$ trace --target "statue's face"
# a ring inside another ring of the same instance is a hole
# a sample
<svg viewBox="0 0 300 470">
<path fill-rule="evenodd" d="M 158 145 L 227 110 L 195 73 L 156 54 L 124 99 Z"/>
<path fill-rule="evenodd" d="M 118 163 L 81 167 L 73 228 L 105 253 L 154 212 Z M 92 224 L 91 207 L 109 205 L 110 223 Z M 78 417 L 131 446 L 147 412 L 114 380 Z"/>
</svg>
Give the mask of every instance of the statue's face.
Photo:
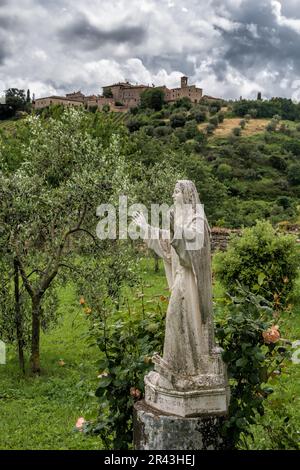
<svg viewBox="0 0 300 470">
<path fill-rule="evenodd" d="M 180 186 L 177 184 L 176 184 L 173 195 L 172 194 L 173 200 L 175 205 L 182 204 L 183 204 L 183 195 L 181 191 Z"/>
</svg>

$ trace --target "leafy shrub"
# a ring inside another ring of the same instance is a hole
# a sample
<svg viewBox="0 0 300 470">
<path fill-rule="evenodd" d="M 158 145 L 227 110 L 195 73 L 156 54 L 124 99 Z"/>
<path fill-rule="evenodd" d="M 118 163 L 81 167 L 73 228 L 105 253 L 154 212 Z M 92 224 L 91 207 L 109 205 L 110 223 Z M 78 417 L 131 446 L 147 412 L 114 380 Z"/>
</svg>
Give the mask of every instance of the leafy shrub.
<svg viewBox="0 0 300 470">
<path fill-rule="evenodd" d="M 241 135 L 241 128 L 239 127 L 237 127 L 232 130 L 232 134 L 237 137 Z"/>
<path fill-rule="evenodd" d="M 216 128 L 218 126 L 219 122 L 218 116 L 214 116 L 209 119 L 209 123 L 215 127 Z"/>
<path fill-rule="evenodd" d="M 289 152 L 293 153 L 296 156 L 300 156 L 300 142 L 298 139 L 294 139 L 285 144 L 285 149 Z"/>
<path fill-rule="evenodd" d="M 147 89 L 142 92 L 140 97 L 141 101 L 141 105 L 140 103 L 141 108 L 148 108 L 156 110 L 154 111 L 159 111 L 161 110 L 164 103 L 164 97 L 165 97 L 164 93 L 161 89 L 157 88 L 152 88 L 154 89 Z"/>
<path fill-rule="evenodd" d="M 218 177 L 222 180 L 227 179 L 232 177 L 232 168 L 229 164 L 223 163 L 221 163 L 218 167 L 217 169 L 217 173 Z"/>
<path fill-rule="evenodd" d="M 242 120 L 241 119 L 240 124 L 241 129 L 245 129 L 246 125 L 246 120 Z"/>
<path fill-rule="evenodd" d="M 139 130 L 141 126 L 141 124 L 140 120 L 135 118 L 136 119 L 130 118 L 132 119 L 128 120 L 127 124 L 126 124 L 128 129 L 131 133 Z"/>
<path fill-rule="evenodd" d="M 207 118 L 207 116 L 206 111 L 200 110 L 199 110 L 196 108 L 192 113 L 191 115 L 193 120 L 194 118 L 197 123 L 205 122 Z"/>
<path fill-rule="evenodd" d="M 202 146 L 202 147 L 206 145 L 207 141 L 207 138 L 205 133 L 201 131 L 198 130 L 197 134 L 195 135 L 194 139 L 198 145 Z"/>
<path fill-rule="evenodd" d="M 176 114 L 171 115 L 170 119 L 171 127 L 175 128 L 182 127 L 185 125 L 186 121 L 186 117 L 184 114 L 180 113 L 176 113 Z"/>
<path fill-rule="evenodd" d="M 255 119 L 258 115 L 258 113 L 257 109 L 253 108 L 252 107 L 249 111 L 249 113 L 251 117 L 251 118 Z"/>
<path fill-rule="evenodd" d="M 268 123 L 266 127 L 266 130 L 269 132 L 275 132 L 277 128 L 278 121 L 273 119 L 273 120 Z"/>
<path fill-rule="evenodd" d="M 196 121 L 190 121 L 185 124 L 184 129 L 185 130 L 187 139 L 191 139 L 195 138 L 195 136 L 199 133 Z"/>
<path fill-rule="evenodd" d="M 90 424 L 90 431 L 99 434 L 107 448 L 118 449 L 127 449 L 131 447 L 133 438 L 132 431 L 132 413 L 134 401 L 142 396 L 144 389 L 144 376 L 152 369 L 151 356 L 157 352 L 161 353 L 163 341 L 165 298 L 157 301 L 155 310 L 145 310 L 143 291 L 138 294 L 138 299 L 142 300 L 142 308 L 137 311 L 129 308 L 124 311 L 118 311 L 93 319 L 93 329 L 92 336 L 95 340 L 100 350 L 100 356 L 97 364 L 100 372 L 98 387 L 95 394 L 100 400 L 99 421 Z"/>
<path fill-rule="evenodd" d="M 148 136 L 152 136 L 153 138 L 154 134 L 154 126 L 150 125 L 146 125 L 148 126 L 144 126 L 144 128 L 143 128 L 145 132 Z"/>
<path fill-rule="evenodd" d="M 192 107 L 192 103 L 189 97 L 183 97 L 175 102 L 174 105 L 175 108 L 183 108 L 187 110 L 187 111 L 191 109 Z"/>
<path fill-rule="evenodd" d="M 300 183 L 300 165 L 299 163 L 295 163 L 295 164 L 290 165 L 288 169 L 288 182 L 293 186 L 299 185 Z"/>
<path fill-rule="evenodd" d="M 277 155 L 272 155 L 269 160 L 273 168 L 282 171 L 286 170 L 287 166 L 285 159 Z"/>
<path fill-rule="evenodd" d="M 222 107 L 222 103 L 220 101 L 216 100 L 217 101 L 213 101 L 209 102 L 209 110 L 211 114 L 214 114 L 220 111 Z"/>
<path fill-rule="evenodd" d="M 276 201 L 278 205 L 282 206 L 285 209 L 287 209 L 293 205 L 292 199 L 290 197 L 284 196 L 279 196 Z"/>
<path fill-rule="evenodd" d="M 206 131 L 208 135 L 212 135 L 216 127 L 216 126 L 210 123 L 206 126 Z"/>
<path fill-rule="evenodd" d="M 88 112 L 95 113 L 96 113 L 98 109 L 98 106 L 96 105 L 92 105 L 94 106 L 89 106 L 88 110 L 90 111 Z"/>
<path fill-rule="evenodd" d="M 165 127 L 159 126 L 154 129 L 154 136 L 157 137 L 163 137 L 168 135 L 172 133 L 172 128 L 169 126 L 163 126 Z"/>
<path fill-rule="evenodd" d="M 141 127 L 142 127 L 150 124 L 149 119 L 147 116 L 143 115 L 138 115 L 134 117 L 133 117 L 128 120 L 126 125 L 130 133 L 138 131 Z"/>
<path fill-rule="evenodd" d="M 280 372 L 285 362 L 290 356 L 290 351 L 278 341 L 279 333 L 277 327 L 273 325 L 272 313 L 273 313 L 272 305 L 265 299 L 239 287 L 237 291 L 237 296 L 231 298 L 216 325 L 216 335 L 220 345 L 224 349 L 223 360 L 227 363 L 231 395 L 228 420 L 224 423 L 224 433 L 226 437 L 228 447 L 237 448 L 248 435 L 252 436 L 250 425 L 256 423 L 259 417 L 264 415 L 264 405 L 266 400 L 274 390 L 267 384 L 275 369 Z M 273 333 L 268 337 L 269 332 Z"/>
<path fill-rule="evenodd" d="M 217 115 L 219 123 L 223 123 L 225 118 L 225 116 L 223 112 L 219 112 Z"/>
<path fill-rule="evenodd" d="M 241 237 L 237 236 L 230 241 L 227 252 L 216 254 L 216 274 L 222 283 L 231 294 L 235 293 L 237 288 L 237 281 L 246 286 L 253 292 L 262 294 L 270 301 L 274 302 L 275 308 L 279 308 L 286 303 L 294 285 L 297 274 L 299 258 L 295 238 L 289 235 L 282 235 L 274 229 L 269 222 L 258 221 L 254 227 L 245 229 Z"/>
<path fill-rule="evenodd" d="M 174 134 L 178 139 L 180 143 L 182 143 L 186 142 L 187 139 L 185 129 L 180 127 L 175 129 Z"/>
<path fill-rule="evenodd" d="M 283 122 L 280 126 L 280 132 L 288 136 L 291 136 L 293 132 L 291 128 L 284 123 Z"/>
</svg>

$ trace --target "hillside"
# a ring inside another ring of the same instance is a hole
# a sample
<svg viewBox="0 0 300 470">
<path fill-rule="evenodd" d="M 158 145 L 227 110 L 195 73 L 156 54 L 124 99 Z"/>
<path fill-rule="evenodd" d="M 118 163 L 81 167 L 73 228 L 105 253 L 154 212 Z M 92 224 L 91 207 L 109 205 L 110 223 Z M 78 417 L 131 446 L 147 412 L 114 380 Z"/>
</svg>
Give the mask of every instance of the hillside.
<svg viewBox="0 0 300 470">
<path fill-rule="evenodd" d="M 255 109 L 251 111 L 253 115 L 235 116 L 235 104 L 222 105 L 214 102 L 192 105 L 186 98 L 170 105 L 165 105 L 158 112 L 148 108 L 135 108 L 129 113 L 87 113 L 87 125 L 98 130 L 93 131 L 100 135 L 107 129 L 116 134 L 127 126 L 129 145 L 126 151 L 128 161 L 132 163 L 137 181 L 142 177 L 136 172 L 140 163 L 149 169 L 166 161 L 183 176 L 195 182 L 212 224 L 234 228 L 253 225 L 256 219 L 269 219 L 272 223 L 287 222 L 294 223 L 299 221 L 300 191 L 300 129 L 298 121 L 283 119 L 277 114 L 274 119 L 253 117 Z M 20 157 L 14 139 L 26 140 L 26 126 L 19 126 L 22 121 L 0 121 L 0 131 L 4 130 L 6 144 L 3 156 L 9 167 L 14 168 Z M 55 106 L 40 113 L 43 119 L 54 118 L 59 120 L 64 108 Z M 244 102 L 242 112 L 249 110 Z M 272 112 L 276 109 L 272 103 Z"/>
</svg>

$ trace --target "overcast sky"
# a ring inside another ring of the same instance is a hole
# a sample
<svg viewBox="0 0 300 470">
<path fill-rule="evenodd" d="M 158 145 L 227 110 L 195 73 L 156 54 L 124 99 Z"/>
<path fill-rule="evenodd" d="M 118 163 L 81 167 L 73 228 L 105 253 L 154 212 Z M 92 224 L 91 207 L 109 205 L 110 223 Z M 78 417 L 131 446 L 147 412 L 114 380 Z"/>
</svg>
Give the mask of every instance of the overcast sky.
<svg viewBox="0 0 300 470">
<path fill-rule="evenodd" d="M 64 93 L 80 89 L 86 93 L 101 93 L 101 86 L 127 79 L 133 82 L 158 85 L 165 84 L 170 87 L 178 86 L 181 74 L 189 75 L 191 82 L 203 87 L 206 94 L 228 98 L 255 97 L 260 90 L 265 97 L 278 96 L 291 96 L 300 77 L 300 0 L 80 0 L 0 0 L 0 95 L 7 87 L 28 88 L 38 97 Z"/>
</svg>

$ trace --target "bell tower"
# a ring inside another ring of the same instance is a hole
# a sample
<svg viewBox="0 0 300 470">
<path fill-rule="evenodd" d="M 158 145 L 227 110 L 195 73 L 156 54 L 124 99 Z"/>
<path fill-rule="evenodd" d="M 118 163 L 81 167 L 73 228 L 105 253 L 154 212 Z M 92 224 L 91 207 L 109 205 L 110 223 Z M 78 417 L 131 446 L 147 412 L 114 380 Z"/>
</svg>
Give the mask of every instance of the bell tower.
<svg viewBox="0 0 300 470">
<path fill-rule="evenodd" d="M 186 76 L 182 76 L 181 79 L 181 88 L 184 88 L 188 86 L 188 77 Z"/>
</svg>

